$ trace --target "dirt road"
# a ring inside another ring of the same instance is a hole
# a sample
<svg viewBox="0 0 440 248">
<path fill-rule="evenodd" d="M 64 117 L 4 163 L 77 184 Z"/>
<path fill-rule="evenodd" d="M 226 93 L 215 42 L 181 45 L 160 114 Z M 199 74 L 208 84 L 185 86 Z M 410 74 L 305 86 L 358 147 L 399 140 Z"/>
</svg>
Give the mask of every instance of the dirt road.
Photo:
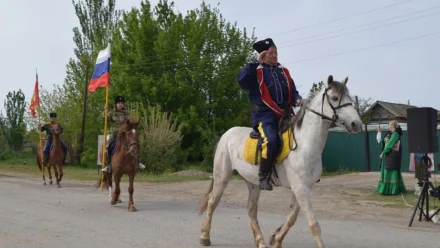
<svg viewBox="0 0 440 248">
<path fill-rule="evenodd" d="M 196 201 L 205 190 L 201 185 L 209 185 L 208 181 L 188 183 L 135 185 L 135 202 L 139 212 L 129 213 L 126 208 L 127 195 L 126 191 L 127 185 L 123 185 L 123 203 L 112 207 L 108 202 L 107 193 L 94 190 L 91 183 L 67 181 L 63 183 L 63 188 L 59 189 L 54 186 L 43 186 L 39 180 L 8 177 L 0 177 L 0 248 L 25 247 L 63 248 L 84 247 L 104 248 L 113 247 L 201 247 L 198 243 L 200 225 L 203 218 L 195 214 L 199 205 Z M 323 239 L 328 247 L 356 247 L 363 248 L 379 247 L 394 248 L 413 247 L 438 248 L 440 227 L 433 224 L 415 221 L 412 228 L 407 227 L 408 218 L 394 222 L 385 222 L 386 218 L 370 222 L 367 217 L 356 217 L 355 210 L 345 218 L 339 218 L 343 214 L 336 213 L 332 217 L 330 212 L 322 209 L 331 209 L 340 202 L 340 210 L 347 205 L 343 199 L 328 201 L 328 208 L 324 208 L 314 199 L 315 206 L 319 209 L 318 217 L 322 227 Z M 246 191 L 242 181 L 234 180 L 231 184 L 214 216 L 211 238 L 214 247 L 254 247 L 247 213 L 243 205 L 246 201 Z M 284 212 L 288 211 L 287 191 L 277 189 L 270 194 L 262 194 L 262 211 L 259 216 L 266 242 L 270 233 L 276 229 L 285 219 Z M 316 246 L 302 215 L 288 235 L 283 247 L 296 247 L 307 248 Z M 328 180 L 324 180 L 315 191 L 317 199 L 326 197 L 325 192 Z M 369 215 L 367 211 L 358 216 Z M 359 205 L 353 208 L 358 210 Z"/>
</svg>

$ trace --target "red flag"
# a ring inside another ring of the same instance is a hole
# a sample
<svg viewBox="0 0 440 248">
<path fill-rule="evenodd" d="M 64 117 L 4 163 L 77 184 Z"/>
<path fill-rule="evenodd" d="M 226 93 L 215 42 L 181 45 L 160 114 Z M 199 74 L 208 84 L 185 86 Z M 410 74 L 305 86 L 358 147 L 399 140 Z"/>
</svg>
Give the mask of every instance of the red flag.
<svg viewBox="0 0 440 248">
<path fill-rule="evenodd" d="M 38 74 L 36 74 L 36 79 L 34 91 L 32 99 L 29 107 L 31 112 L 32 117 L 34 118 L 36 117 L 35 112 L 35 107 L 39 105 L 39 97 L 38 80 Z"/>
</svg>

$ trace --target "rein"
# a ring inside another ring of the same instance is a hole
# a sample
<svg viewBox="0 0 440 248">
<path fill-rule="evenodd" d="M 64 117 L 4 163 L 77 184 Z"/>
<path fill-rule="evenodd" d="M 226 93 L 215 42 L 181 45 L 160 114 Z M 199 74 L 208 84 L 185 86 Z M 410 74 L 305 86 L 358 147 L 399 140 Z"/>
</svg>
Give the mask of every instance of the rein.
<svg viewBox="0 0 440 248">
<path fill-rule="evenodd" d="M 140 144 L 139 141 L 137 141 L 132 143 L 131 143 L 127 145 L 125 144 L 122 145 L 122 147 L 124 147 L 126 151 L 124 154 L 125 155 L 127 155 L 130 151 L 130 147 L 134 145 L 137 145 L 138 149 L 139 149 Z M 136 155 L 131 152 L 131 153 L 133 156 Z"/>
<path fill-rule="evenodd" d="M 344 107 L 351 106 L 352 106 L 352 103 L 341 104 L 342 98 L 342 94 L 341 97 L 340 97 L 338 106 L 334 107 L 331 103 L 328 96 L 327 91 L 331 89 L 331 86 L 330 88 L 326 88 L 326 89 L 322 97 L 322 102 L 321 113 L 316 112 L 316 111 L 306 107 L 306 109 L 319 116 L 321 116 L 322 119 L 332 121 L 330 122 L 334 125 L 336 125 L 336 122 L 339 122 L 339 118 L 337 113 L 336 112 L 337 109 L 340 109 Z M 333 111 L 333 115 L 331 118 L 323 114 L 323 107 L 324 103 L 326 97 L 328 103 Z M 341 122 L 340 122 L 340 123 L 344 124 Z"/>
<path fill-rule="evenodd" d="M 319 116 L 324 120 L 326 120 L 330 121 L 334 126 L 339 120 L 339 118 L 336 112 L 336 110 L 340 109 L 344 107 L 350 106 L 353 104 L 351 103 L 341 104 L 342 98 L 342 93 L 339 101 L 338 106 L 334 107 L 331 103 L 328 96 L 327 91 L 331 89 L 331 87 L 327 88 L 326 88 L 324 93 L 322 97 L 322 100 L 321 113 L 315 111 L 315 110 L 311 109 L 307 106 L 306 109 Z M 329 104 L 333 111 L 333 115 L 331 118 L 323 114 L 323 108 L 325 100 L 326 98 L 328 103 Z M 289 149 L 292 151 L 296 150 L 297 146 L 296 139 L 295 141 L 295 136 L 293 126 L 287 130 L 292 132 L 293 142 L 294 140 L 295 146 L 295 147 Z M 292 147 L 292 144 L 290 144 L 290 138 L 289 140 L 289 147 Z"/>
</svg>

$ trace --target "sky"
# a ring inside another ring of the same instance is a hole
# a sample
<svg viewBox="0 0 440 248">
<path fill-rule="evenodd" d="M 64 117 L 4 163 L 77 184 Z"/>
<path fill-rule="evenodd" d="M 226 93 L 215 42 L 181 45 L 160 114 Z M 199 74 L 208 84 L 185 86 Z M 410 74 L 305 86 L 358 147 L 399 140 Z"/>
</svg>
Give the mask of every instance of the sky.
<svg viewBox="0 0 440 248">
<path fill-rule="evenodd" d="M 272 38 L 278 48 L 279 62 L 287 67 L 301 94 L 305 97 L 314 82 L 325 81 L 330 74 L 338 81 L 348 76 L 348 86 L 352 95 L 383 101 L 416 105 L 420 107 L 432 107 L 440 110 L 440 102 L 437 97 L 440 92 L 439 76 L 440 72 L 440 2 L 436 0 L 372 0 L 368 1 L 338 0 L 282 0 L 278 1 L 244 0 L 213 1 L 205 0 L 212 6 L 217 5 L 226 20 L 250 31 L 255 28 L 255 34 L 258 39 Z M 69 59 L 74 56 L 73 28 L 79 25 L 71 0 L 1 0 L 0 5 L 0 110 L 4 110 L 4 101 L 8 92 L 21 89 L 25 94 L 27 103 L 31 99 L 35 82 L 35 72 L 38 68 L 39 84 L 50 91 L 55 84 L 62 84 L 66 75 L 66 65 Z M 176 10 L 183 13 L 200 5 L 201 1 L 189 0 L 175 0 Z M 117 9 L 129 10 L 140 5 L 141 0 L 116 0 Z M 154 5 L 159 1 L 154 0 L 150 2 Z"/>
</svg>

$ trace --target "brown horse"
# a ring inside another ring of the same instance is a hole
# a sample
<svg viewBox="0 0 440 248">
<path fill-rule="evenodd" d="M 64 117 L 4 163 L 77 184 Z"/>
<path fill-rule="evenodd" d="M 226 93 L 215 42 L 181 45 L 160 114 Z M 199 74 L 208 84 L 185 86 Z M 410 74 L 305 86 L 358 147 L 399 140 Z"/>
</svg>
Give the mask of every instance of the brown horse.
<svg viewBox="0 0 440 248">
<path fill-rule="evenodd" d="M 137 129 L 139 121 L 134 122 L 128 119 L 121 127 L 118 132 L 116 139 L 116 144 L 115 153 L 111 156 L 110 173 L 104 173 L 104 187 L 110 191 L 111 197 L 110 205 L 114 205 L 120 202 L 120 183 L 122 175 L 128 175 L 129 179 L 129 186 L 128 190 L 129 194 L 128 210 L 135 213 L 136 209 L 133 200 L 133 194 L 134 190 L 133 185 L 137 169 L 138 160 L 139 143 Z M 113 193 L 111 192 L 112 184 L 112 175 L 115 182 L 115 189 Z M 102 161 L 102 153 L 105 148 L 101 148 L 100 154 L 100 158 Z M 101 183 L 101 178 L 96 185 L 97 189 Z"/>
<path fill-rule="evenodd" d="M 47 165 L 49 177 L 49 182 L 51 185 L 53 184 L 52 179 L 51 169 L 53 164 L 54 171 L 58 188 L 62 188 L 61 187 L 60 183 L 63 176 L 63 153 L 61 145 L 61 140 L 60 136 L 61 132 L 61 126 L 57 123 L 51 126 L 53 136 L 52 145 L 52 149 L 49 154 L 49 159 Z M 44 158 L 40 156 L 42 156 L 42 149 L 41 142 L 38 146 L 37 160 L 37 164 L 41 172 L 43 169 L 43 164 Z M 45 177 L 43 173 L 43 184 L 46 185 Z M 59 174 L 57 173 L 59 169 Z"/>
</svg>

